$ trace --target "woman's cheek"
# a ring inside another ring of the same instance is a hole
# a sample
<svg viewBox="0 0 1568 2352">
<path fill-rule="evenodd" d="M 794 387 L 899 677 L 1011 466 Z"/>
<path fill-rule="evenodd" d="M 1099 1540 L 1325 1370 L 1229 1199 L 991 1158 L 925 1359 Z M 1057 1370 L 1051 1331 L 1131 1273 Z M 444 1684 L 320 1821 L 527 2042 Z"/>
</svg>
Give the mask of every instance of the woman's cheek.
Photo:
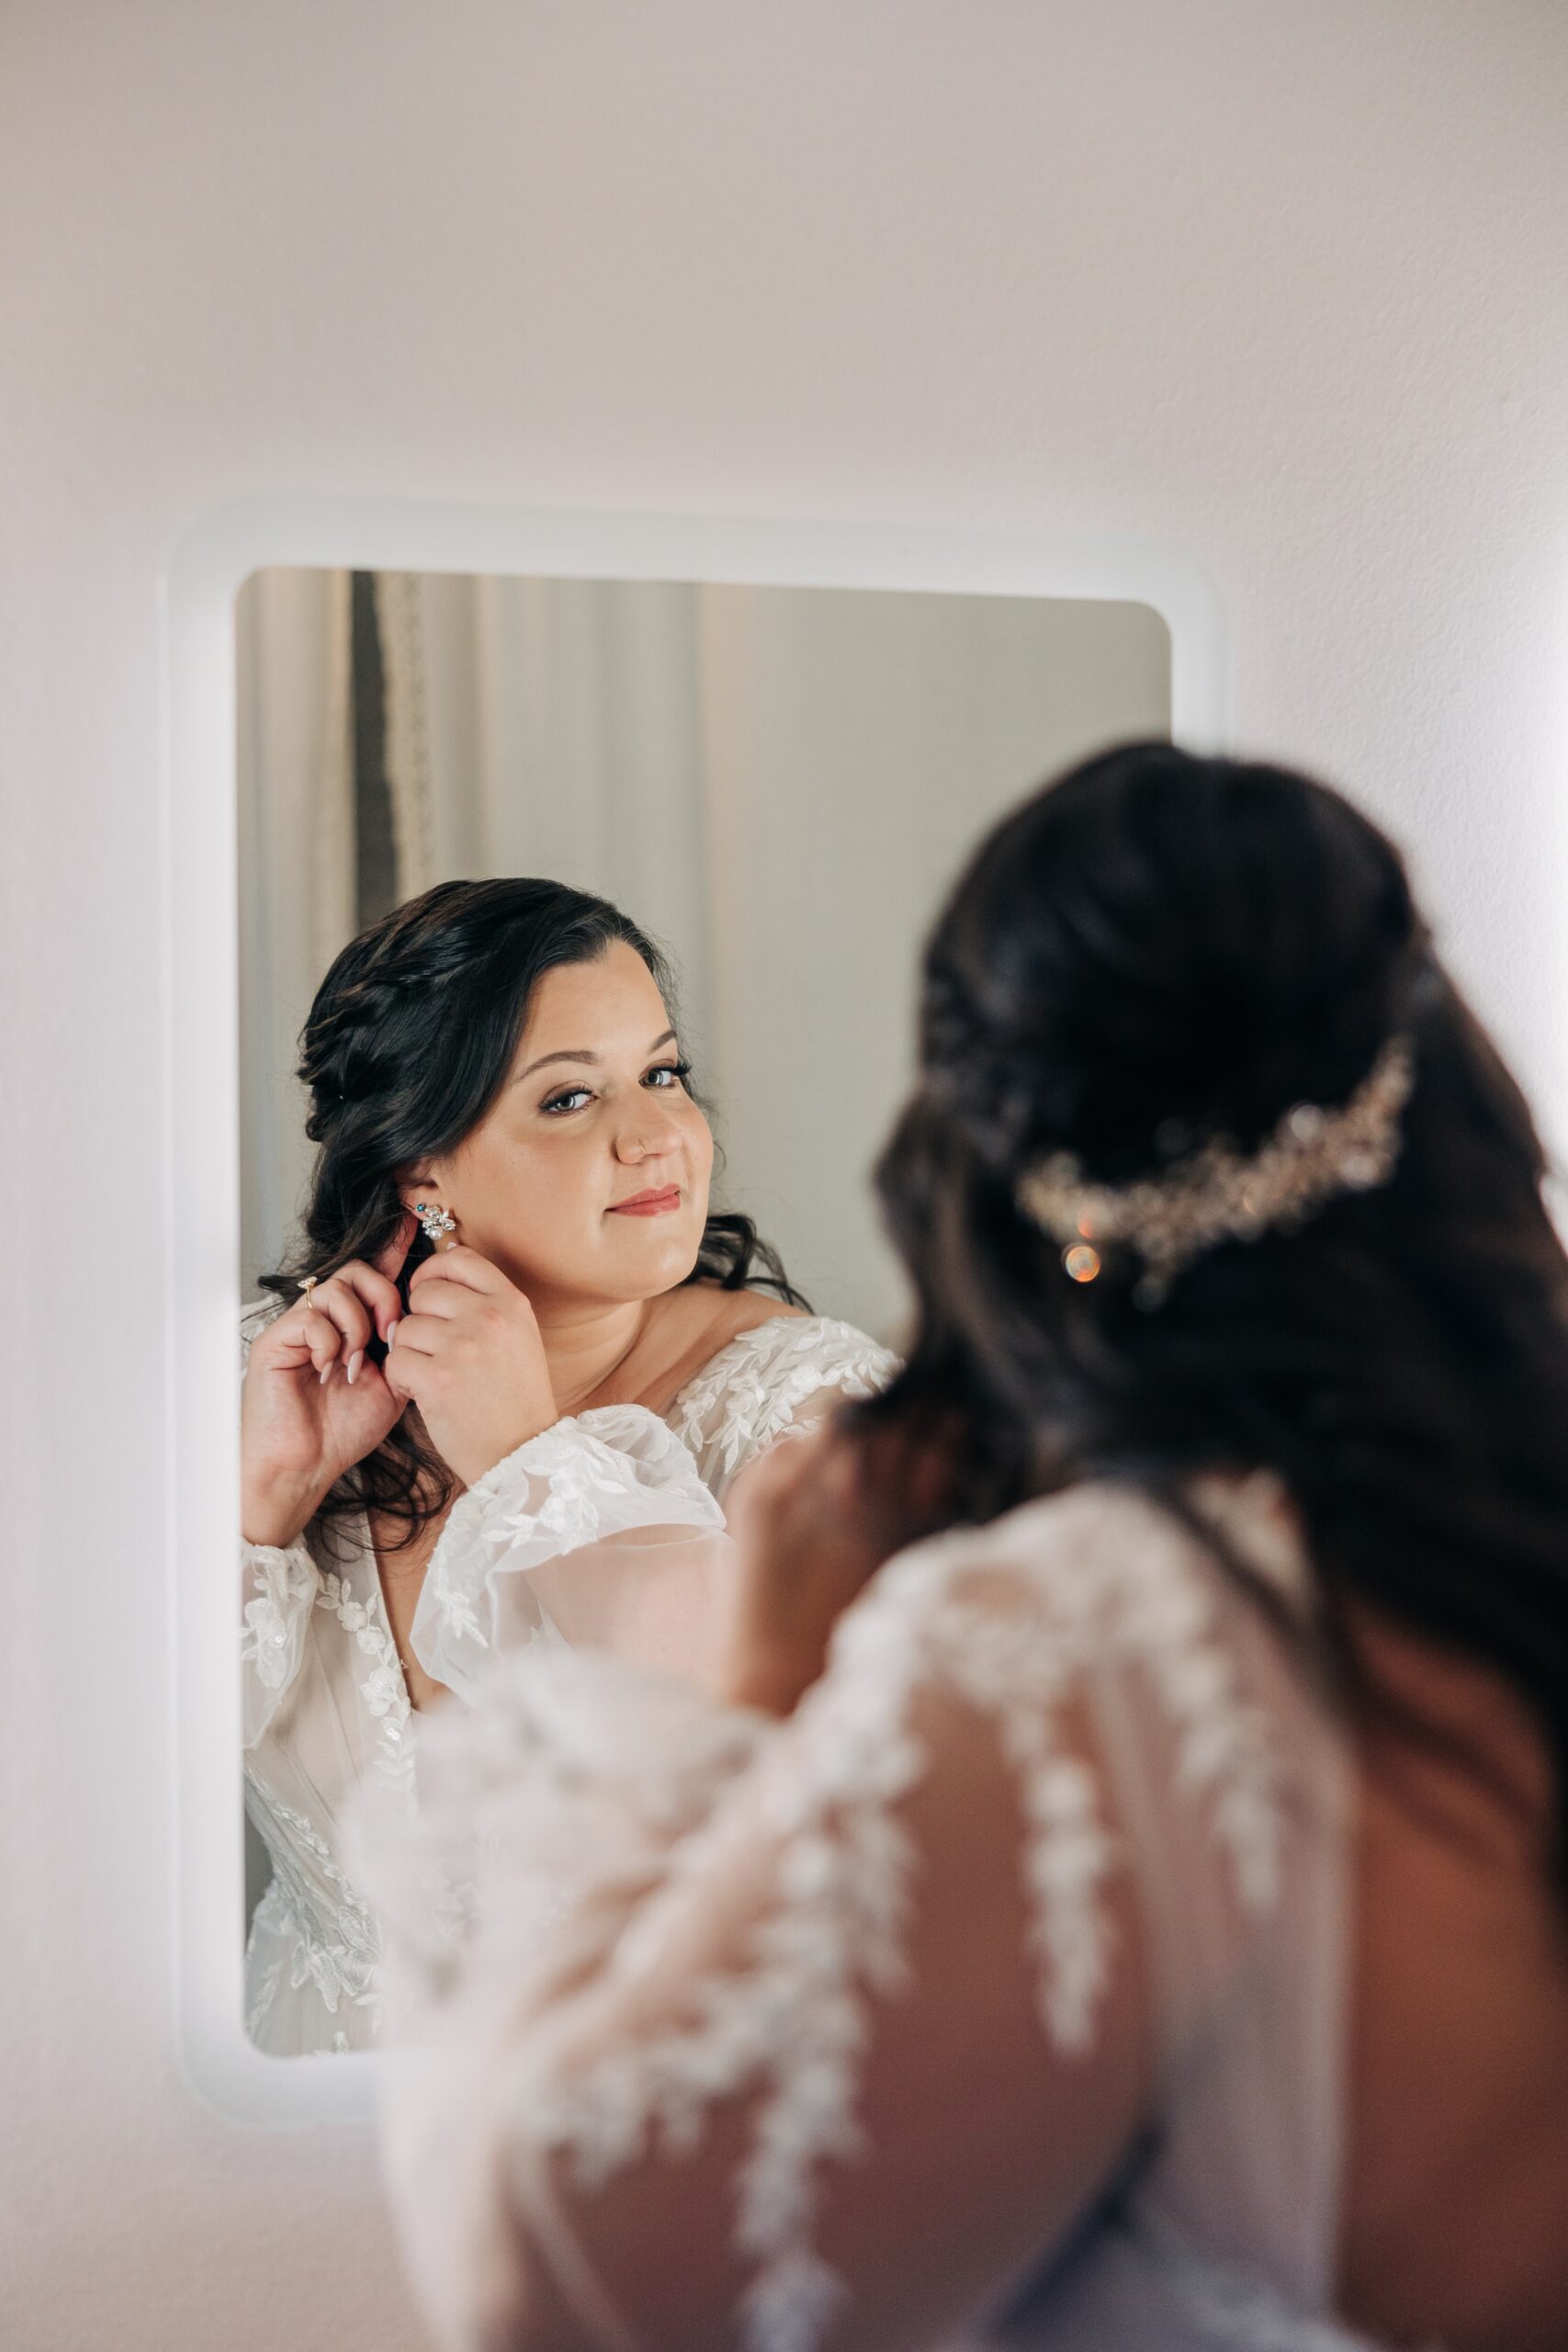
<svg viewBox="0 0 1568 2352">
<path fill-rule="evenodd" d="M 551 1272 L 578 1259 L 587 1236 L 597 1231 L 592 1188 L 589 1181 L 589 1156 L 572 1137 L 562 1136 L 555 1148 L 529 1155 L 520 1192 L 519 1240 L 524 1252 Z"/>
<path fill-rule="evenodd" d="M 715 1149 L 713 1135 L 705 1116 L 693 1105 L 693 1113 L 695 1131 L 691 1138 L 689 1148 L 694 1173 L 705 1190 L 710 1180 Z"/>
</svg>

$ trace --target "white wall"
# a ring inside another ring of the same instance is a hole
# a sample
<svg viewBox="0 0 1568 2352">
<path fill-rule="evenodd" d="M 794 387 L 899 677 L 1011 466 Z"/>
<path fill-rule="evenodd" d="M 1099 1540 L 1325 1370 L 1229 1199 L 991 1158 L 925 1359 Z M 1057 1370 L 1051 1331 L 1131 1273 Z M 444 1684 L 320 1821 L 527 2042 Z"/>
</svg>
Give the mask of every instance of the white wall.
<svg viewBox="0 0 1568 2352">
<path fill-rule="evenodd" d="M 166 1511 L 163 1467 L 159 578 L 179 533 L 205 507 L 245 492 L 320 491 L 1155 533 L 1187 543 L 1218 576 L 1235 624 L 1240 735 L 1347 781 L 1410 840 L 1455 956 L 1564 1128 L 1561 892 L 1568 732 L 1568 13 L 1542 0 L 13 0 L 0 32 L 0 771 L 5 777 L 6 1178 L 12 1210 L 1 1365 L 8 1452 L 0 1936 L 6 2075 L 0 2147 L 0 2332 L 8 2346 L 142 2352 L 397 2352 L 416 2343 L 361 2132 L 251 2133 L 196 2108 L 171 2058 Z"/>
<path fill-rule="evenodd" d="M 869 1174 L 909 1085 L 918 952 L 949 883 L 982 832 L 1044 776 L 1114 740 L 1170 734 L 1170 632 L 1146 604 L 725 586 L 702 591 L 703 746 L 712 978 L 699 1069 L 708 1075 L 725 1159 L 717 1197 L 754 1216 L 814 1306 L 897 1343 L 908 1312 L 908 1292 L 874 1204 Z"/>
</svg>

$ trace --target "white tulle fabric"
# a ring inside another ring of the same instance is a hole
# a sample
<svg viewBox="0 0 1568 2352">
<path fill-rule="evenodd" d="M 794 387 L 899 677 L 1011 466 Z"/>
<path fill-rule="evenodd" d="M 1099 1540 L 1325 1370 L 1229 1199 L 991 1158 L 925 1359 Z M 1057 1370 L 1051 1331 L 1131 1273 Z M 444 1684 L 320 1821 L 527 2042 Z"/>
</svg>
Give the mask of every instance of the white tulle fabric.
<svg viewBox="0 0 1568 2352">
<path fill-rule="evenodd" d="M 528 1441 L 466 1492 L 455 1508 L 430 1563 L 414 1613 L 411 1643 L 422 1665 L 435 1679 L 466 1698 L 489 1655 L 559 1632 L 590 1577 L 602 1606 L 604 1585 L 614 1579 L 619 1602 L 626 1577 L 664 1582 L 666 1568 L 690 1578 L 694 1535 L 722 1535 L 725 1513 L 702 1483 L 694 1457 L 667 1424 L 640 1406 L 617 1406 L 581 1413 Z M 554 1616 L 546 1602 L 538 1572 L 565 1555 L 574 1555 L 571 1581 Z"/>
<path fill-rule="evenodd" d="M 853 1328 L 825 1317 L 773 1317 L 723 1348 L 660 1417 L 639 1406 L 608 1406 L 564 1420 L 520 1447 L 466 1492 L 451 1513 L 426 1571 L 411 1636 L 422 1666 L 464 1701 L 479 1668 L 517 1649 L 592 1645 L 688 1675 L 709 1669 L 722 1626 L 729 1552 L 720 1498 L 740 1468 L 845 1396 L 866 1395 L 887 1377 L 893 1359 Z M 378 2038 L 381 1996 L 378 1926 L 342 1860 L 343 1813 L 364 1785 L 378 1786 L 403 1811 L 413 1804 L 416 1720 L 391 1633 L 367 1526 L 361 1514 L 330 1555 L 313 1530 L 287 1550 L 243 1546 L 243 1687 L 246 1810 L 271 1859 L 272 1880 L 255 1913 L 247 1949 L 247 2030 L 273 2053 L 367 2047 Z"/>
<path fill-rule="evenodd" d="M 1229 2345 L 1305 2352 L 1351 2342 L 1331 2324 L 1348 1774 L 1338 1731 L 1271 1623 L 1183 1525 L 1134 1496 L 1091 1487 L 912 1549 L 886 1566 L 839 1625 L 826 1674 L 782 1725 L 617 1657 L 536 1648 L 494 1665 L 464 1715 L 433 1723 L 420 1750 L 417 1819 L 367 1808 L 357 1831 L 392 1946 L 399 2052 L 388 2067 L 386 2164 L 408 2259 L 443 2346 L 526 2352 L 789 2352 L 1004 2342 L 1075 2352 Z M 1305 1579 L 1279 1487 L 1263 1477 L 1194 1493 L 1288 1608 L 1305 1608 Z"/>
</svg>

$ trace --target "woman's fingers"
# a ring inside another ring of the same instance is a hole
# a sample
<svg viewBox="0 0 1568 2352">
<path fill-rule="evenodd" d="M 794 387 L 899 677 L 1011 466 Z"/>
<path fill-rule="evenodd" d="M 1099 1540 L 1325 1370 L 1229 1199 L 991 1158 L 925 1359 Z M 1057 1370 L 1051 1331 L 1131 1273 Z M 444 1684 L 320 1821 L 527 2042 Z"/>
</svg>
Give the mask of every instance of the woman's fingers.
<svg viewBox="0 0 1568 2352">
<path fill-rule="evenodd" d="M 309 1299 L 297 1302 L 294 1312 L 300 1318 L 319 1379 L 324 1384 L 335 1362 L 343 1361 L 351 1385 L 363 1364 L 366 1348 L 376 1332 L 378 1312 L 389 1323 L 396 1321 L 399 1304 L 395 1286 L 360 1261 L 355 1261 L 316 1284 Z"/>
<path fill-rule="evenodd" d="M 344 1335 L 322 1301 L 307 1306 L 302 1299 L 278 1317 L 259 1336 L 252 1351 L 252 1363 L 266 1363 L 281 1371 L 297 1372 L 310 1366 L 323 1380 L 343 1351 Z"/>
<path fill-rule="evenodd" d="M 439 1358 L 449 1325 L 442 1318 L 426 1313 L 410 1313 L 403 1317 L 397 1327 L 395 1339 L 382 1363 L 381 1372 L 392 1392 L 406 1402 L 413 1399 L 422 1376 Z"/>
<path fill-rule="evenodd" d="M 403 1311 L 397 1283 L 376 1266 L 361 1260 L 347 1261 L 317 1287 L 317 1304 L 330 1292 L 345 1291 L 364 1309 L 362 1340 L 369 1337 L 372 1317 L 377 1335 L 385 1338 L 389 1326 L 397 1321 Z"/>
<path fill-rule="evenodd" d="M 463 1244 L 448 1243 L 414 1270 L 408 1285 L 411 1303 L 421 1291 L 437 1292 L 445 1284 L 492 1296 L 513 1287 L 499 1268 L 479 1252 Z M 431 1310 L 434 1302 L 422 1299 L 422 1305 Z"/>
<path fill-rule="evenodd" d="M 439 1351 L 447 1317 L 443 1311 L 422 1307 L 421 1311 L 406 1314 L 399 1322 L 394 1343 L 387 1360 L 389 1363 L 399 1354 L 430 1356 Z"/>
<path fill-rule="evenodd" d="M 310 1306 L 299 1307 L 311 1362 L 321 1382 L 327 1379 L 335 1362 L 351 1359 L 363 1346 L 364 1315 L 344 1295 L 336 1296 L 324 1287 L 313 1295 Z"/>
</svg>

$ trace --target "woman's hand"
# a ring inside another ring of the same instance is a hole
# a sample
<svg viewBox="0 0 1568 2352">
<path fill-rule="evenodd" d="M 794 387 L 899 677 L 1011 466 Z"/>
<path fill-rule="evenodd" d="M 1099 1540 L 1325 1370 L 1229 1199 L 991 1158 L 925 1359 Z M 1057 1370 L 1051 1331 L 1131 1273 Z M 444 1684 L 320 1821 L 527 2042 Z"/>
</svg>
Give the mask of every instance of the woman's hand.
<svg viewBox="0 0 1568 2352">
<path fill-rule="evenodd" d="M 491 1261 L 463 1244 L 450 1244 L 416 1268 L 409 1285 L 410 1310 L 400 1325 L 383 1371 L 399 1403 L 413 1400 L 435 1449 L 466 1486 L 471 1486 L 499 1461 L 559 1419 L 539 1328 L 527 1297 Z"/>
<path fill-rule="evenodd" d="M 720 1694 L 728 1701 L 786 1715 L 823 1669 L 832 1628 L 886 1558 L 901 1546 L 906 1530 L 875 1498 L 864 1448 L 831 1419 L 807 1433 L 787 1437 L 741 1476 L 727 1507 L 739 1555 Z"/>
<path fill-rule="evenodd" d="M 259 1333 L 252 1344 L 242 1396 L 242 1527 L 245 1541 L 285 1547 L 297 1538 L 336 1481 L 383 1441 L 405 1410 L 406 1396 L 395 1391 L 364 1352 L 373 1334 L 389 1341 L 402 1309 L 395 1279 L 413 1238 L 416 1221 L 411 1214 L 375 1263 L 352 1260 L 316 1285 L 310 1303 L 299 1299 Z"/>
</svg>

